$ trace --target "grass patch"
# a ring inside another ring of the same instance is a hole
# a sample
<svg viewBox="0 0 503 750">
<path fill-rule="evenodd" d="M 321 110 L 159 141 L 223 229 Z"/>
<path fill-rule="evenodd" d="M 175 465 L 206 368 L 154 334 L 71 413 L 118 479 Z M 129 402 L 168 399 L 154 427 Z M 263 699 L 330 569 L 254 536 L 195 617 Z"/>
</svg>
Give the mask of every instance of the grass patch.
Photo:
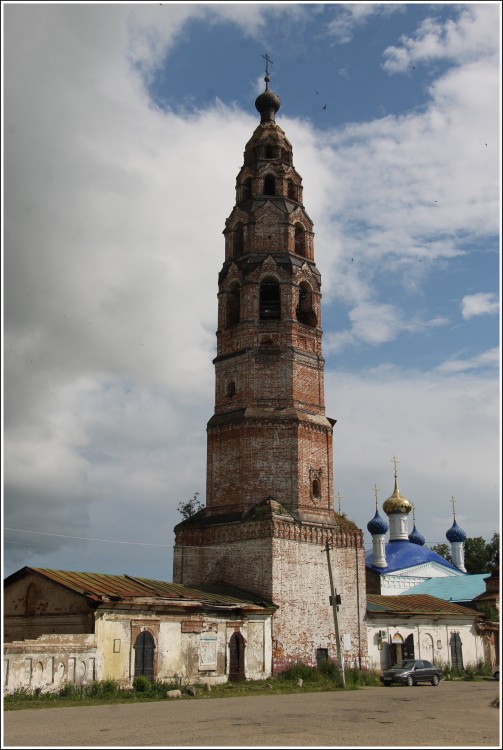
<svg viewBox="0 0 503 750">
<path fill-rule="evenodd" d="M 192 698 L 179 683 L 157 680 L 152 682 L 146 678 L 134 677 L 133 687 L 122 687 L 116 681 L 109 679 L 93 682 L 84 686 L 78 686 L 68 683 L 55 693 L 42 693 L 36 689 L 32 691 L 24 689 L 17 690 L 14 694 L 4 696 L 4 710 L 19 710 L 29 708 L 33 709 L 70 706 L 84 706 L 165 700 L 167 691 L 173 689 L 181 689 L 182 700 L 210 699 L 225 697 L 239 697 L 259 695 L 277 695 L 304 692 L 325 692 L 343 689 L 337 667 L 333 662 L 321 662 L 320 667 L 309 667 L 303 663 L 298 663 L 277 675 L 265 680 L 247 680 L 240 682 L 227 682 L 220 685 L 213 685 L 209 691 L 202 685 L 195 684 L 196 695 Z M 346 689 L 357 689 L 364 686 L 376 686 L 380 684 L 378 674 L 371 670 L 357 670 L 346 670 Z"/>
</svg>

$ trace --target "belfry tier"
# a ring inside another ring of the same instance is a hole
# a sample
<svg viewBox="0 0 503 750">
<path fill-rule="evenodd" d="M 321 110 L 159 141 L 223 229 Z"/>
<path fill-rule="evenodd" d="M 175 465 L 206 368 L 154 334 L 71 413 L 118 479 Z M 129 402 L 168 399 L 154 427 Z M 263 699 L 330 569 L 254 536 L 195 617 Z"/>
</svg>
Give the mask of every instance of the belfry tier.
<svg viewBox="0 0 503 750">
<path fill-rule="evenodd" d="M 302 203 L 302 178 L 294 168 L 291 144 L 274 119 L 280 104 L 279 98 L 267 89 L 255 102 L 262 119 L 245 147 L 243 165 L 236 179 L 236 203 L 225 225 L 225 258 L 218 280 L 218 315 L 215 402 L 215 412 L 208 424 L 208 464 L 206 508 L 210 514 L 235 510 L 245 511 L 268 498 L 311 518 L 333 518 L 332 429 L 334 421 L 325 418 L 321 317 L 321 277 L 314 260 L 313 225 Z"/>
</svg>

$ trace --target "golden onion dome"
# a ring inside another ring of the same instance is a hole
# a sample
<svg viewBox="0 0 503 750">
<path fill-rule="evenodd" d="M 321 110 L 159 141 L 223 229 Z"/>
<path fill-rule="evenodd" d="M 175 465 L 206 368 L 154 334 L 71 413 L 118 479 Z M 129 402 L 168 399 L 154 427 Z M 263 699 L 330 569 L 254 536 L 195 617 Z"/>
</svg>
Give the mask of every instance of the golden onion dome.
<svg viewBox="0 0 503 750">
<path fill-rule="evenodd" d="M 400 495 L 400 492 L 398 487 L 396 475 L 395 476 L 395 486 L 393 494 L 383 503 L 383 510 L 387 515 L 399 513 L 404 514 L 410 513 L 412 509 L 412 505 L 407 498 Z"/>
</svg>

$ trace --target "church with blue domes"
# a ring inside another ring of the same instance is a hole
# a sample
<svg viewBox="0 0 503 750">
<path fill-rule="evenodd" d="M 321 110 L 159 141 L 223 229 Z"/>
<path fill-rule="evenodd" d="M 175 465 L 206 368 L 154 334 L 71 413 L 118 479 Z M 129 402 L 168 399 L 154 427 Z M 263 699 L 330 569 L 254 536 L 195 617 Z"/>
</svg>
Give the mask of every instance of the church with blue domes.
<svg viewBox="0 0 503 750">
<path fill-rule="evenodd" d="M 392 458 L 395 466 L 394 477 L 394 492 L 383 504 L 382 508 L 387 520 L 379 514 L 376 486 L 376 513 L 366 526 L 372 538 L 372 549 L 366 555 L 366 581 L 368 594 L 391 595 L 399 595 L 411 588 L 432 578 L 466 575 L 463 544 L 467 536 L 456 522 L 455 515 L 452 527 L 447 531 L 446 536 L 451 545 L 453 563 L 451 563 L 435 552 L 425 547 L 425 537 L 416 529 L 414 505 L 400 493 L 396 469 L 397 459 Z M 408 518 L 411 511 L 413 515 L 413 530 L 408 533 Z M 389 538 L 386 543 L 386 536 L 389 530 Z"/>
</svg>

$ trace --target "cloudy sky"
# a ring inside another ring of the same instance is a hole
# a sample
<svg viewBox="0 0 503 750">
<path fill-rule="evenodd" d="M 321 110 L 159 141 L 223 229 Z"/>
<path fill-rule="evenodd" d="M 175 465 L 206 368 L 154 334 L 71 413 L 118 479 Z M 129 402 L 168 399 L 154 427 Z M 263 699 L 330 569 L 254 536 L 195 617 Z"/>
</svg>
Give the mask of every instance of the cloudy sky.
<svg viewBox="0 0 503 750">
<path fill-rule="evenodd" d="M 456 498 L 457 519 L 468 535 L 490 539 L 500 525 L 499 341 L 500 337 L 500 3 L 450 4 L 155 3 L 151 4 L 3 4 L 4 66 L 4 575 L 26 565 L 135 575 L 170 580 L 177 504 L 205 491 L 206 424 L 213 412 L 217 279 L 224 257 L 223 228 L 234 204 L 235 181 L 247 142 L 259 120 L 253 102 L 263 87 L 265 51 L 272 58 L 271 87 L 283 100 L 277 119 L 293 146 L 294 164 L 303 178 L 305 207 L 314 222 L 316 260 L 322 276 L 327 415 L 338 420 L 334 432 L 335 490 L 341 495 L 341 509 L 364 529 L 375 511 L 374 484 L 380 488 L 380 504 L 393 492 L 393 455 L 398 457 L 399 490 L 415 505 L 417 526 L 430 545 L 443 541 L 452 521 L 451 495 Z"/>
</svg>

